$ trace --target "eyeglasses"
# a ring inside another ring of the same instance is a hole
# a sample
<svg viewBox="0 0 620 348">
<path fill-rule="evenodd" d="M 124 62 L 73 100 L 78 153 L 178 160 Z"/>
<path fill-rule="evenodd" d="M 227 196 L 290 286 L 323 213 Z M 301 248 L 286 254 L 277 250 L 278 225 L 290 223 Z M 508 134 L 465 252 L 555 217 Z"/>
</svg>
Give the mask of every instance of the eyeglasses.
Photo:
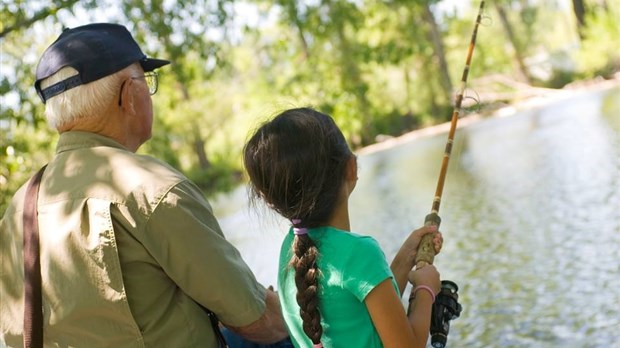
<svg viewBox="0 0 620 348">
<path fill-rule="evenodd" d="M 133 79 L 139 79 L 144 78 L 149 90 L 149 95 L 153 95 L 157 92 L 158 88 L 158 75 L 155 71 L 151 71 L 149 72 L 145 72 L 144 76 L 136 77 L 130 77 Z"/>
<path fill-rule="evenodd" d="M 128 77 L 135 80 L 136 79 L 144 79 L 149 91 L 149 95 L 153 95 L 157 92 L 158 88 L 158 75 L 155 71 L 152 71 L 148 72 L 144 72 L 146 73 L 142 76 L 132 77 Z M 126 79 L 121 85 L 118 104 L 121 105 L 122 99 L 122 92 Z"/>
</svg>

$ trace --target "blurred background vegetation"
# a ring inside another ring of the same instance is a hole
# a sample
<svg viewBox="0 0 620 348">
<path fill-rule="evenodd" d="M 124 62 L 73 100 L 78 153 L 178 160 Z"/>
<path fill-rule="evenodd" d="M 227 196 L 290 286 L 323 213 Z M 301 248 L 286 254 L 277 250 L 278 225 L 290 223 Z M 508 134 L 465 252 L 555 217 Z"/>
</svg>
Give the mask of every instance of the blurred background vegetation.
<svg viewBox="0 0 620 348">
<path fill-rule="evenodd" d="M 160 70 L 160 90 L 154 98 L 156 117 L 153 138 L 139 150 L 161 158 L 187 174 L 208 194 L 230 190 L 243 181 L 240 151 L 251 129 L 283 108 L 309 105 L 334 116 L 354 149 L 422 127 L 444 122 L 450 117 L 455 89 L 459 83 L 479 1 L 459 0 L 82 0 L 29 1 L 23 0 L 2 0 L 0 11 L 0 216 L 13 193 L 41 166 L 52 158 L 57 136 L 45 123 L 43 107 L 33 88 L 34 71 L 39 55 L 65 28 L 103 20 L 127 25 L 149 56 L 170 59 L 174 64 Z M 611 79 L 620 69 L 620 0 L 487 0 L 484 20 L 480 29 L 468 84 L 475 92 L 469 93 L 486 110 L 525 98 L 548 88 L 561 88 L 582 80 Z"/>
</svg>

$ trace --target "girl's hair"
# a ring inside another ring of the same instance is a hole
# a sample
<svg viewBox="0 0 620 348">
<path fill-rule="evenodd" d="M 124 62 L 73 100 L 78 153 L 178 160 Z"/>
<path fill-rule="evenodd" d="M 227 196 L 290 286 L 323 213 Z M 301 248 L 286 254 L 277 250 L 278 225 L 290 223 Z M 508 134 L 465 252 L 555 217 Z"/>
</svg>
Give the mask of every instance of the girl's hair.
<svg viewBox="0 0 620 348">
<path fill-rule="evenodd" d="M 125 69 L 136 73 L 140 72 L 138 64 L 133 64 L 128 67 L 98 80 L 71 89 L 49 99 L 46 104 L 45 114 L 49 125 L 57 129 L 68 123 L 72 123 L 79 119 L 94 117 L 102 117 L 102 111 L 107 109 L 110 103 L 114 103 L 118 100 L 122 78 L 122 73 Z M 64 67 L 54 74 L 41 82 L 41 88 L 45 88 L 57 82 L 61 81 L 78 74 L 78 71 L 71 67 Z"/>
<path fill-rule="evenodd" d="M 249 140 L 244 149 L 244 163 L 250 179 L 250 194 L 252 201 L 261 198 L 273 209 L 288 220 L 295 220 L 294 228 L 311 228 L 325 225 L 333 214 L 345 179 L 347 164 L 353 155 L 343 135 L 331 117 L 309 108 L 299 108 L 284 111 L 272 120 L 262 125 Z M 296 235 L 292 248 L 294 252 L 289 264 L 294 268 L 298 303 L 305 333 L 315 344 L 320 342 L 322 331 L 318 306 L 318 278 L 319 272 L 317 265 L 318 248 L 314 241 L 306 234 Z"/>
</svg>

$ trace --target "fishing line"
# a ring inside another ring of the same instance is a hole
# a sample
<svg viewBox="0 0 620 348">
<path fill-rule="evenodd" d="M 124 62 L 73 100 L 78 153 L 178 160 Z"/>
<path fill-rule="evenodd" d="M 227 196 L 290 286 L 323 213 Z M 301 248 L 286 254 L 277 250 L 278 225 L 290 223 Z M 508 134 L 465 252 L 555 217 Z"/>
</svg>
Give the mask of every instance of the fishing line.
<svg viewBox="0 0 620 348">
<path fill-rule="evenodd" d="M 452 114 L 450 127 L 441 166 L 434 198 L 432 204 L 431 213 L 425 217 L 425 224 L 439 226 L 442 220 L 438 215 L 446 177 L 449 161 L 453 146 L 454 138 L 460 113 L 466 87 L 472 59 L 478 33 L 478 29 L 483 17 L 484 1 L 481 1 L 473 32 L 471 36 L 466 58 L 465 66 L 463 70 L 459 92 L 456 97 L 455 105 Z M 416 256 L 416 267 L 421 267 L 427 264 L 432 264 L 435 254 L 434 247 L 432 241 L 433 235 L 425 235 L 422 240 Z"/>
<path fill-rule="evenodd" d="M 479 26 L 483 20 L 483 14 L 485 1 L 481 1 L 474 28 L 471 37 L 466 58 L 465 66 L 463 70 L 459 92 L 456 96 L 456 100 L 451 119 L 446 145 L 431 211 L 425 218 L 425 225 L 434 225 L 439 227 L 441 220 L 438 214 L 449 162 L 452 151 L 457 125 L 462 109 L 463 99 L 474 100 L 474 105 L 480 105 L 480 98 L 478 94 L 474 97 L 469 94 L 465 95 L 468 75 L 471 67 L 471 63 Z M 445 347 L 450 326 L 449 322 L 460 315 L 462 307 L 458 302 L 458 286 L 454 282 L 447 280 L 441 280 L 441 289 L 434 301 L 432 309 L 430 330 L 431 338 L 431 345 L 436 348 L 441 348 Z M 422 239 L 416 254 L 415 267 L 420 268 L 433 263 L 435 252 L 433 241 L 434 234 L 426 234 Z M 489 21 L 488 17 L 484 15 L 485 21 Z"/>
</svg>

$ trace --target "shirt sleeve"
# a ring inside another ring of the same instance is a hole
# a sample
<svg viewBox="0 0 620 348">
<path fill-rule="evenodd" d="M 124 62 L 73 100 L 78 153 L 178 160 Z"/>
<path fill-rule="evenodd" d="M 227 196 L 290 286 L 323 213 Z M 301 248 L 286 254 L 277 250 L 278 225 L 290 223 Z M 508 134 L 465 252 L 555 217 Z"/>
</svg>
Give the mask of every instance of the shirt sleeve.
<svg viewBox="0 0 620 348">
<path fill-rule="evenodd" d="M 226 240 L 214 215 L 209 204 L 196 186 L 186 180 L 173 187 L 162 199 L 153 213 L 147 225 L 148 233 L 143 234 L 145 246 L 170 278 L 187 294 L 197 302 L 217 314 L 222 323 L 234 326 L 245 326 L 259 319 L 265 309 L 265 288 L 257 282 L 253 273 L 244 261 L 236 248 Z"/>
<path fill-rule="evenodd" d="M 394 279 L 392 272 L 388 265 L 384 254 L 375 239 L 371 237 L 365 236 L 357 239 L 356 245 L 352 248 L 353 252 L 348 259 L 346 265 L 346 271 L 342 273 L 345 276 L 344 283 L 345 288 L 352 292 L 361 303 L 369 293 L 380 283 L 389 278 Z"/>
</svg>

